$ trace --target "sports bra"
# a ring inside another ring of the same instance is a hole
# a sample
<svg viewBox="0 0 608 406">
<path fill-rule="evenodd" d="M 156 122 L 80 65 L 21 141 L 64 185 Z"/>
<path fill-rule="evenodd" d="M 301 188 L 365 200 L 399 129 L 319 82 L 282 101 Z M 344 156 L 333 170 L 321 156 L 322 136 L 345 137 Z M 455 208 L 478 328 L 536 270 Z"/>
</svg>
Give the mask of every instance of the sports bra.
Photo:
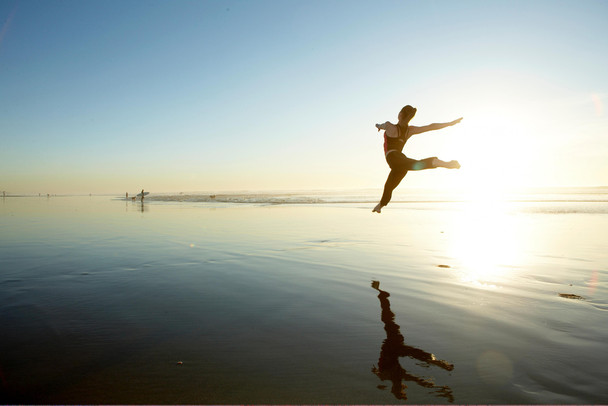
<svg viewBox="0 0 608 406">
<path fill-rule="evenodd" d="M 387 136 L 385 130 L 384 137 L 384 148 L 385 156 L 389 154 L 390 152 L 395 151 L 402 152 L 403 149 L 406 142 L 409 137 L 407 137 L 408 131 L 409 133 L 409 128 L 403 133 L 398 125 L 394 125 L 397 129 L 398 133 L 398 137 L 391 137 Z"/>
</svg>

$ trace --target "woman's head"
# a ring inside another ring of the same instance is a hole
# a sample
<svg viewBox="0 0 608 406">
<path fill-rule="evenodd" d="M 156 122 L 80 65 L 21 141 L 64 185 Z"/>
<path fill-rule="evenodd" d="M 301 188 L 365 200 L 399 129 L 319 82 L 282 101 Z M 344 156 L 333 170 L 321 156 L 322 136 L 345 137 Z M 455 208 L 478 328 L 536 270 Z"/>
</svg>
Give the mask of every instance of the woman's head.
<svg viewBox="0 0 608 406">
<path fill-rule="evenodd" d="M 398 118 L 399 122 L 407 123 L 413 118 L 416 113 L 417 109 L 409 105 L 404 106 L 399 113 Z"/>
</svg>

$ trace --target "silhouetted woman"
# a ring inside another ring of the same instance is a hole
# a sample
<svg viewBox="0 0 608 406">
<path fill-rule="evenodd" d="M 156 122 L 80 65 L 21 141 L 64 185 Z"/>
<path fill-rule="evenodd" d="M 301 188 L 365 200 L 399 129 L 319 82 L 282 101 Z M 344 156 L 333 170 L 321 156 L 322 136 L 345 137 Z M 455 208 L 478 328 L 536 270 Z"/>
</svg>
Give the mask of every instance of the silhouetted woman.
<svg viewBox="0 0 608 406">
<path fill-rule="evenodd" d="M 416 160 L 406 157 L 402 152 L 404 146 L 408 139 L 413 135 L 440 129 L 457 124 L 462 120 L 462 117 L 449 123 L 436 123 L 421 127 L 409 126 L 409 122 L 413 118 L 417 110 L 413 107 L 409 105 L 403 107 L 398 116 L 398 124 L 393 124 L 387 121 L 383 124 L 375 124 L 379 131 L 384 129 L 384 149 L 386 161 L 391 169 L 384 187 L 384 191 L 380 202 L 373 210 L 373 212 L 381 213 L 381 209 L 388 204 L 391 199 L 393 190 L 397 187 L 409 170 L 418 170 L 431 169 L 441 167 L 452 169 L 456 169 L 460 168 L 460 164 L 456 161 L 445 162 L 435 157 L 428 158 L 421 160 Z"/>
</svg>

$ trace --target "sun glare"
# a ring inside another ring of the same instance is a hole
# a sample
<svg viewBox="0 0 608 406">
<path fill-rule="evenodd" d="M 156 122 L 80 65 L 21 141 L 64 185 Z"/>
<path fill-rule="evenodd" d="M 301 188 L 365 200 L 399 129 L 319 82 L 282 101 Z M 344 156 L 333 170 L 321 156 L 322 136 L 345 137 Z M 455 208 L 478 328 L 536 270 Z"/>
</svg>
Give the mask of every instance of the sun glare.
<svg viewBox="0 0 608 406">
<path fill-rule="evenodd" d="M 472 199 L 480 199 L 485 200 L 489 197 L 493 200 L 505 199 L 509 192 L 519 188 L 531 185 L 531 181 L 540 168 L 535 165 L 538 160 L 534 159 L 534 155 L 539 153 L 534 144 L 534 137 L 529 137 L 529 132 L 533 125 L 531 118 L 527 119 L 522 117 L 508 117 L 495 111 L 487 111 L 473 114 L 468 118 L 461 142 L 454 146 L 454 156 L 457 156 L 462 165 L 459 175 L 455 180 L 458 187 Z"/>
<path fill-rule="evenodd" d="M 509 202 L 518 188 L 527 185 L 527 177 L 530 171 L 535 171 L 534 163 L 527 155 L 529 150 L 526 145 L 527 123 L 492 112 L 488 111 L 472 116 L 464 135 L 466 141 L 462 143 L 458 152 L 463 164 L 460 175 L 460 189 L 464 203 L 463 211 L 454 219 L 454 238 L 451 244 L 452 256 L 459 260 L 462 268 L 461 278 L 464 282 L 487 288 L 500 286 L 503 279 L 521 260 L 521 247 L 515 224 L 509 212 Z"/>
</svg>

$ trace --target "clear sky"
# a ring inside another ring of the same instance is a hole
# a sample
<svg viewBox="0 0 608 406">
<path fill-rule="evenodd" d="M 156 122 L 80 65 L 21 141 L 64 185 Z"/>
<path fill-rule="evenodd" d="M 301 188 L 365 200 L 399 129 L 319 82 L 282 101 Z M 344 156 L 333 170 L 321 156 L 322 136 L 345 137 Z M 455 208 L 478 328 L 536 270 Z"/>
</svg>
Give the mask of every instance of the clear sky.
<svg viewBox="0 0 608 406">
<path fill-rule="evenodd" d="M 0 189 L 12 193 L 133 193 L 142 188 L 157 192 L 350 188 L 382 187 L 388 172 L 375 122 L 394 121 L 400 108 L 407 103 L 419 108 L 413 126 L 465 118 L 458 126 L 413 137 L 406 147 L 406 154 L 414 158 L 437 156 L 445 160 L 459 159 L 462 170 L 438 170 L 408 174 L 403 185 L 417 187 L 498 187 L 518 185 L 555 186 L 608 185 L 608 0 L 431 1 L 284 0 L 267 1 L 65 0 L 1 0 L 0 5 Z"/>
</svg>

